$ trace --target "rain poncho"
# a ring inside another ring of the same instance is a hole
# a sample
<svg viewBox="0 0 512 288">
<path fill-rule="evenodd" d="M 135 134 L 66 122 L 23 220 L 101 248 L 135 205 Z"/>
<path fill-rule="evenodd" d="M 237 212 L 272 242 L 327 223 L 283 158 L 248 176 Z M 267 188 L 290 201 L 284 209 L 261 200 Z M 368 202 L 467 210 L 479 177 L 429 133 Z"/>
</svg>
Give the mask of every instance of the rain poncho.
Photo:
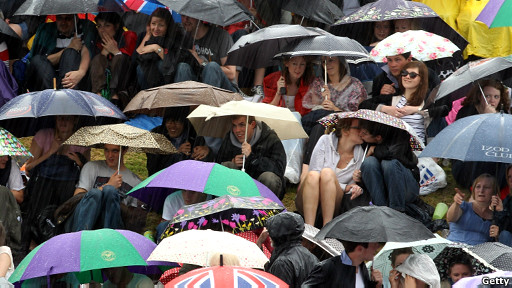
<svg viewBox="0 0 512 288">
<path fill-rule="evenodd" d="M 432 259 L 428 255 L 424 254 L 413 254 L 406 258 L 404 263 L 396 267 L 396 270 L 404 274 L 411 276 L 424 282 L 432 288 L 440 288 L 440 277 L 436 267 Z"/>
</svg>

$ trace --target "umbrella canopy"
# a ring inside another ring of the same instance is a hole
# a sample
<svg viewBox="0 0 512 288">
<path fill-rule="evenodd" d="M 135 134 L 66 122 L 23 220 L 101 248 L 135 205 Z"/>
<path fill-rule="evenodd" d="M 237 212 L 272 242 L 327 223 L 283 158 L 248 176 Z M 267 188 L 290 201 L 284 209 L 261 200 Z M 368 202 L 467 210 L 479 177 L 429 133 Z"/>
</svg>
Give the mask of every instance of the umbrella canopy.
<svg viewBox="0 0 512 288">
<path fill-rule="evenodd" d="M 326 224 L 315 237 L 319 239 L 332 238 L 355 242 L 386 242 L 390 241 L 397 242 L 409 242 L 423 240 L 435 237 L 421 222 L 394 209 L 384 206 L 366 206 L 355 208 L 335 218 Z"/>
<path fill-rule="evenodd" d="M 187 117 L 193 125 L 199 135 L 223 138 L 231 129 L 232 124 L 230 116 L 237 115 L 254 116 L 256 120 L 265 122 L 269 127 L 275 131 L 281 140 L 304 138 L 308 137 L 301 124 L 289 109 L 264 103 L 255 103 L 247 101 L 232 101 L 216 107 L 205 105 L 201 105 L 191 113 Z"/>
<path fill-rule="evenodd" d="M 512 115 L 501 113 L 489 113 L 475 115 L 463 118 L 456 121 L 441 131 L 425 148 L 418 157 L 436 157 L 461 160 L 462 161 L 474 161 L 491 162 L 512 163 L 512 132 L 510 128 L 512 124 Z"/>
<path fill-rule="evenodd" d="M 362 43 L 369 42 L 368 31 L 373 35 L 373 29 L 371 29 L 371 22 L 404 19 L 414 19 L 421 29 L 438 34 L 454 42 L 456 46 L 463 50 L 469 42 L 439 17 L 430 7 L 425 4 L 413 1 L 401 0 L 379 0 L 365 5 L 348 15 L 337 21 L 331 29 L 332 33 L 349 37 L 357 40 Z"/>
<path fill-rule="evenodd" d="M 275 57 L 287 56 L 292 57 L 299 56 L 312 55 L 327 56 L 331 57 L 338 56 L 344 56 L 351 63 L 355 64 L 366 61 L 371 61 L 370 56 L 365 48 L 355 40 L 345 37 L 340 37 L 329 34 L 308 38 L 302 39 L 294 48 L 287 52 L 283 52 L 276 55 Z M 292 3 L 293 1 L 288 2 Z"/>
<path fill-rule="evenodd" d="M 163 234 L 162 239 L 187 230 L 196 229 L 210 229 L 219 231 L 229 230 L 233 233 L 243 232 L 265 227 L 266 220 L 272 216 L 277 215 L 285 209 L 283 206 L 269 199 L 258 196 L 254 197 L 234 197 L 229 195 L 225 195 L 211 200 L 195 204 L 183 206 L 176 214 Z"/>
<path fill-rule="evenodd" d="M 311 2 L 307 0 L 296 0 L 292 1 L 288 1 L 282 8 L 282 9 L 299 15 L 306 18 L 326 24 L 331 25 L 339 19 L 343 17 L 343 11 L 337 6 L 329 0 L 317 0 L 314 5 L 311 5 Z"/>
<path fill-rule="evenodd" d="M 108 100 L 98 95 L 89 92 L 70 89 L 63 89 L 57 90 L 51 89 L 47 89 L 42 91 L 32 92 L 20 95 L 12 99 L 0 108 L 0 126 L 5 128 L 18 137 L 33 136 L 37 130 L 33 129 L 44 119 L 34 119 L 48 116 L 67 115 L 73 115 L 84 116 L 92 121 L 100 121 L 108 119 L 117 120 L 115 119 L 125 120 L 127 119 L 123 112 Z"/>
<path fill-rule="evenodd" d="M 13 15 L 33 15 L 37 16 L 42 15 L 68 14 L 89 13 L 95 13 L 103 11 L 119 12 L 123 11 L 118 3 L 114 0 L 26 0 Z"/>
<path fill-rule="evenodd" d="M 421 30 L 410 30 L 405 32 L 398 32 L 391 35 L 381 41 L 371 50 L 370 54 L 376 62 L 387 62 L 387 56 L 392 56 L 409 52 L 411 53 L 412 57 L 420 61 L 426 61 L 435 60 L 440 58 L 451 57 L 455 52 L 461 50 L 448 39 L 432 33 Z"/>
<path fill-rule="evenodd" d="M 435 99 L 437 100 L 466 85 L 492 74 L 512 67 L 512 55 L 504 57 L 498 57 L 476 60 L 468 63 L 458 69 L 441 83 Z"/>
<path fill-rule="evenodd" d="M 512 266 L 512 248 L 506 245 L 499 242 L 486 242 L 469 248 L 470 251 L 479 256 L 494 267 L 501 270 L 510 271 Z"/>
<path fill-rule="evenodd" d="M 228 195 L 245 197 L 260 196 L 270 199 L 282 206 L 281 202 L 273 192 L 261 183 L 251 177 L 245 172 L 235 169 L 231 169 L 216 163 L 191 160 L 185 160 L 174 164 L 152 175 L 133 188 L 128 194 L 159 210 L 162 206 L 167 196 L 177 190 L 187 190 L 206 193 L 211 195 L 220 196 Z"/>
<path fill-rule="evenodd" d="M 227 55 L 226 65 L 236 65 L 254 69 L 267 67 L 274 65 L 272 58 L 277 54 L 283 51 L 292 42 L 308 37 L 313 37 L 329 33 L 319 28 L 303 27 L 299 25 L 294 25 L 280 24 L 278 25 L 273 25 L 243 36 L 232 46 Z"/>
<path fill-rule="evenodd" d="M 465 244 L 459 243 L 452 243 L 448 245 L 433 259 L 442 280 L 449 279 L 450 266 L 455 258 L 459 258 L 464 255 L 470 258 L 473 269 L 476 275 L 480 275 L 490 273 L 496 271 L 496 268 L 491 265 L 481 257 L 476 254 L 470 250 L 470 246 Z"/>
<path fill-rule="evenodd" d="M 81 128 L 67 139 L 63 144 L 83 146 L 100 148 L 104 144 L 121 145 L 119 146 L 129 147 L 129 152 L 137 152 L 161 154 L 169 154 L 179 152 L 164 135 L 155 133 L 126 124 L 113 124 L 111 125 L 89 126 Z"/>
<path fill-rule="evenodd" d="M 487 25 L 490 28 L 503 27 L 512 26 L 512 19 L 510 16 L 510 11 L 512 11 L 512 1 L 508 0 L 496 0 L 494 1 L 489 1 L 484 8 L 480 13 L 476 19 L 476 21 L 480 21 Z"/>
<path fill-rule="evenodd" d="M 9 279 L 11 283 L 38 277 L 63 273 L 76 272 L 82 272 L 112 267 L 135 266 L 147 266 L 146 260 L 157 245 L 143 236 L 134 232 L 125 230 L 99 229 L 100 230 L 83 231 L 61 234 L 56 236 L 41 244 L 31 251 L 20 263 Z"/>
<path fill-rule="evenodd" d="M 198 105 L 203 104 L 213 106 L 219 106 L 227 102 L 232 101 L 243 100 L 240 94 L 205 84 L 194 81 L 185 81 L 179 83 L 169 84 L 140 91 L 128 104 L 124 111 L 125 113 L 146 114 L 153 114 L 155 110 L 169 107 L 186 106 Z"/>
<path fill-rule="evenodd" d="M 166 288 L 177 287 L 181 287 L 185 288 L 192 287 L 197 287 L 194 283 L 200 283 L 201 287 L 215 287 L 232 288 L 245 287 L 249 288 L 266 287 L 270 288 L 279 287 L 289 287 L 286 283 L 277 277 L 269 273 L 254 269 L 230 266 L 216 266 L 199 269 L 196 269 L 174 279 L 165 285 Z"/>
<path fill-rule="evenodd" d="M 33 157 L 31 153 L 27 150 L 19 140 L 8 131 L 0 127 L 0 156 L 8 155 L 14 158 L 21 165 L 29 159 L 27 158 Z"/>
<path fill-rule="evenodd" d="M 230 0 L 197 0 L 193 1 L 185 0 L 158 0 L 163 4 L 172 9 L 180 14 L 184 15 L 214 24 L 222 26 L 225 26 L 236 23 L 250 20 L 250 12 L 246 11 L 234 1 Z"/>
<path fill-rule="evenodd" d="M 343 252 L 344 248 L 342 243 L 335 239 L 329 238 L 323 240 L 319 240 L 314 237 L 319 231 L 319 229 L 309 224 L 305 223 L 305 229 L 303 233 L 302 237 L 313 243 L 329 254 L 331 256 L 335 256 L 339 255 Z"/>
<path fill-rule="evenodd" d="M 147 261 L 160 261 L 184 263 L 193 264 L 203 266 L 208 266 L 209 257 L 214 253 L 229 254 L 233 254 L 238 256 L 241 266 L 253 268 L 263 268 L 268 259 L 257 245 L 243 238 L 227 232 L 222 232 L 210 230 L 188 230 L 163 239 L 150 255 Z"/>
<path fill-rule="evenodd" d="M 483 285 L 483 278 L 491 279 L 502 278 L 502 279 L 506 278 L 510 281 L 512 277 L 512 271 L 497 271 L 497 272 L 486 274 L 470 277 L 466 277 L 461 279 L 451 287 L 457 288 L 476 287 L 480 288 L 487 287 L 505 287 L 507 286 L 495 285 Z"/>
</svg>

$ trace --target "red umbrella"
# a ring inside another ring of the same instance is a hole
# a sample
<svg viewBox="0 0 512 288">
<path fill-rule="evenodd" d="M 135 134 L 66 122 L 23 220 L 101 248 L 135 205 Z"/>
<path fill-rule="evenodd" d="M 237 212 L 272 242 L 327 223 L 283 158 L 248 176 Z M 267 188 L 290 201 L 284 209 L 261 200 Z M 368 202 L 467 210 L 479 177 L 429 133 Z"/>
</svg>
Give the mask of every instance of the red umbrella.
<svg viewBox="0 0 512 288">
<path fill-rule="evenodd" d="M 183 288 L 192 287 L 221 287 L 225 288 L 246 287 L 266 287 L 270 288 L 275 287 L 290 287 L 284 281 L 269 273 L 254 269 L 230 266 L 213 266 L 215 267 L 210 267 L 193 270 L 173 280 L 165 285 L 166 288 L 175 287 Z"/>
</svg>

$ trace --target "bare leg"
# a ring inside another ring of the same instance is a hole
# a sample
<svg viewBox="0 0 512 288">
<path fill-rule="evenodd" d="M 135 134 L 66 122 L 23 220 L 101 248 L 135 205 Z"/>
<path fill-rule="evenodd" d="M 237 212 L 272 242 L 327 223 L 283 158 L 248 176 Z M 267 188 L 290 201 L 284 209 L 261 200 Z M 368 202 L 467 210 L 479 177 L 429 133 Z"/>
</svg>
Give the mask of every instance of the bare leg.
<svg viewBox="0 0 512 288">
<path fill-rule="evenodd" d="M 305 179 L 309 172 L 309 166 L 308 164 L 304 164 L 303 163 L 300 177 L 300 181 L 298 187 L 298 191 L 302 186 L 303 184 Z"/>
<path fill-rule="evenodd" d="M 303 213 L 306 224 L 314 225 L 315 223 L 319 202 L 319 190 L 320 174 L 316 171 L 311 171 L 307 175 L 302 187 L 298 190 L 296 200 L 295 199 L 297 209 Z"/>
<path fill-rule="evenodd" d="M 335 172 L 330 168 L 325 168 L 321 170 L 320 177 L 320 203 L 322 211 L 323 225 L 324 225 L 333 219 L 336 209 L 339 208 L 341 200 L 340 198 L 343 197 L 343 192 L 338 182 Z M 338 195 L 341 190 L 341 197 Z"/>
</svg>

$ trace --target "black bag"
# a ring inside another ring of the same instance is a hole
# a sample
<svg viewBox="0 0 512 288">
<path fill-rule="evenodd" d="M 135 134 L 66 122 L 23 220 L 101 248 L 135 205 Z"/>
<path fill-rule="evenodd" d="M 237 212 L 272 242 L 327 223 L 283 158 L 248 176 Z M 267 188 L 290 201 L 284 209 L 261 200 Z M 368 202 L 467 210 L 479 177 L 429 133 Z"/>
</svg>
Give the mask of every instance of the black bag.
<svg viewBox="0 0 512 288">
<path fill-rule="evenodd" d="M 34 225 L 31 225 L 32 239 L 38 243 L 42 243 L 48 240 L 54 236 L 59 234 L 61 229 L 57 223 L 54 218 L 54 213 L 57 208 L 57 205 L 48 205 L 36 216 Z"/>
<path fill-rule="evenodd" d="M 64 155 L 53 154 L 47 159 L 35 167 L 35 174 L 30 177 L 39 176 L 53 180 L 68 181 L 73 180 L 78 181 L 80 174 L 80 168 L 77 163 Z M 87 162 L 81 153 L 77 153 L 83 163 Z"/>
</svg>

